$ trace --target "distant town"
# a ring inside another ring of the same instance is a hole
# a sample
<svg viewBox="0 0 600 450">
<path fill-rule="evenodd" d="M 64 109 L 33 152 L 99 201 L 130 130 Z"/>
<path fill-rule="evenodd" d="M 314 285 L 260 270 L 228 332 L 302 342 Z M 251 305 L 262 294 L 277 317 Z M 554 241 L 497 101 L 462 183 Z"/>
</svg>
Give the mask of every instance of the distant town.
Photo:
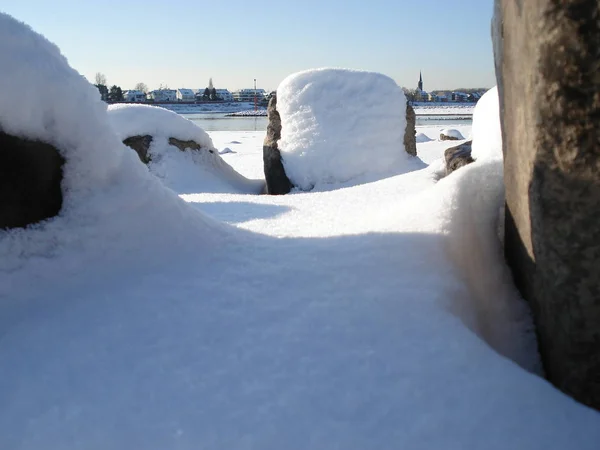
<svg viewBox="0 0 600 450">
<path fill-rule="evenodd" d="M 268 92 L 264 89 L 254 87 L 230 91 L 226 89 L 216 89 L 211 78 L 207 87 L 198 89 L 188 88 L 171 89 L 167 86 L 162 85 L 157 89 L 150 91 L 144 83 L 138 83 L 134 89 L 124 90 L 119 86 L 113 85 L 109 88 L 106 81 L 106 77 L 100 73 L 96 73 L 95 86 L 99 89 L 102 99 L 109 103 L 139 103 L 170 104 L 177 103 L 188 104 L 209 103 L 218 102 L 222 103 L 241 102 L 253 103 L 258 106 L 266 106 L 274 91 Z M 417 103 L 476 103 L 487 90 L 486 88 L 474 88 L 451 90 L 436 90 L 428 92 L 423 89 L 423 81 L 422 74 L 420 74 L 416 89 L 402 88 L 409 102 Z"/>
</svg>

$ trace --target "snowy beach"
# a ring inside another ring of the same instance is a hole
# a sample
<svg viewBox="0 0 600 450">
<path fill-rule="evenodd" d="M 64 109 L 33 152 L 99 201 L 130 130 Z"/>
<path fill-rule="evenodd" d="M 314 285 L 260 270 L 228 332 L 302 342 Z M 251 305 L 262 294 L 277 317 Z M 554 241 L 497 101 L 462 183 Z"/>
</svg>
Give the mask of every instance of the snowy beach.
<svg viewBox="0 0 600 450">
<path fill-rule="evenodd" d="M 40 153 L 22 151 L 41 146 L 61 159 L 55 183 L 61 202 L 57 212 L 27 224 L 0 229 L 0 449 L 179 450 L 432 449 L 459 450 L 556 449 L 597 450 L 600 439 L 600 415 L 562 393 L 543 378 L 530 311 L 516 289 L 502 253 L 504 191 L 502 150 L 497 89 L 486 92 L 471 124 L 417 126 L 416 154 L 405 140 L 408 124 L 405 94 L 389 76 L 374 72 L 324 68 L 293 73 L 281 82 L 270 129 L 207 131 L 172 111 L 143 105 L 106 105 L 93 85 L 72 68 L 56 46 L 9 16 L 0 13 L 0 56 L 6 63 L 0 74 L 0 123 L 7 154 L 23 158 L 14 167 L 27 175 Z M 290 176 L 287 195 L 270 195 L 263 142 L 280 133 L 280 139 L 265 146 Z M 443 151 L 473 138 L 473 161 L 448 175 Z"/>
</svg>

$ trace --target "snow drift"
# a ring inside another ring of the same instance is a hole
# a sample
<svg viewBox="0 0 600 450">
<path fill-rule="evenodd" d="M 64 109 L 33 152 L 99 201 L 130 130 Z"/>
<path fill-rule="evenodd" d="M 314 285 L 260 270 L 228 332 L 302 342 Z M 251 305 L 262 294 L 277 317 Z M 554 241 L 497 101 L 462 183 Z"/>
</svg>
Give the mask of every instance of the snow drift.
<svg viewBox="0 0 600 450">
<path fill-rule="evenodd" d="M 180 193 L 201 192 L 260 193 L 264 185 L 264 180 L 249 180 L 237 172 L 221 158 L 211 139 L 205 131 L 191 121 L 172 111 L 159 107 L 144 105 L 132 105 L 118 104 L 109 106 L 108 111 L 112 124 L 121 140 L 134 136 L 152 135 L 152 141 L 148 153 L 151 159 L 148 165 L 151 172 L 158 177 L 169 187 Z M 188 149 L 184 151 L 169 143 L 169 138 L 175 138 L 181 141 L 192 141 L 200 145 L 200 149 Z"/>
<path fill-rule="evenodd" d="M 345 182 L 361 176 L 378 176 L 405 171 L 412 165 L 411 157 L 405 152 L 403 141 L 406 124 L 406 100 L 403 92 L 391 78 L 377 73 L 339 69 L 316 69 L 292 74 L 282 81 L 277 90 L 277 108 L 281 116 L 282 133 L 279 145 L 286 173 L 294 185 L 308 191 L 316 185 Z"/>
<path fill-rule="evenodd" d="M 472 135 L 473 139 L 472 148 L 472 157 L 476 160 L 490 160 L 503 158 L 502 145 L 502 139 L 498 90 L 497 86 L 485 92 L 476 105 L 473 116 Z"/>
<path fill-rule="evenodd" d="M 23 24 L 4 14 L 0 14 L 0 57 L 3 63 L 0 73 L 0 128 L 7 133 L 49 143 L 56 147 L 66 161 L 63 167 L 63 206 L 58 216 L 35 226 L 7 231 L 0 230 L 0 267 L 13 268 L 25 263 L 32 256 L 49 258 L 76 248 L 71 264 L 76 267 L 75 261 L 110 254 L 114 257 L 148 252 L 148 235 L 158 242 L 185 225 L 198 231 L 198 227 L 217 228 L 211 220 L 203 217 L 162 186 L 139 161 L 137 155 L 121 143 L 108 118 L 106 104 L 101 101 L 98 90 L 68 65 L 58 48 Z M 0 282 L 0 292 L 10 286 L 11 282 Z"/>
</svg>

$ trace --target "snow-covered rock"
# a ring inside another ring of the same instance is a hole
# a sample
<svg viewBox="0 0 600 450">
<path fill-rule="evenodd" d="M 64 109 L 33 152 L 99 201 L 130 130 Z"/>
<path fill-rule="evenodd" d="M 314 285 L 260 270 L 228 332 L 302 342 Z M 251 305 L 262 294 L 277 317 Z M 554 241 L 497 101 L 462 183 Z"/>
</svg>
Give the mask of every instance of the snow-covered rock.
<svg viewBox="0 0 600 450">
<path fill-rule="evenodd" d="M 430 137 L 425 134 L 421 132 L 419 133 L 417 133 L 415 139 L 416 139 L 416 143 L 423 143 L 433 141 Z"/>
<path fill-rule="evenodd" d="M 472 155 L 475 160 L 494 159 L 503 159 L 502 146 L 502 139 L 500 119 L 500 113 L 498 91 L 496 86 L 485 93 L 477 103 L 473 116 L 472 134 L 473 140 L 472 151 Z"/>
<path fill-rule="evenodd" d="M 134 152 L 124 145 L 108 119 L 107 106 L 100 98 L 98 90 L 70 66 L 57 47 L 22 23 L 5 14 L 0 14 L 0 59 L 2 63 L 0 74 L 0 126 L 4 132 L 48 143 L 55 147 L 64 159 L 62 183 L 62 208 L 59 215 L 26 230 L 0 230 L 0 277 L 4 274 L 3 269 L 15 269 L 33 258 L 53 258 L 66 254 L 71 254 L 57 270 L 67 271 L 100 254 L 123 259 L 134 254 L 138 256 L 148 252 L 150 235 L 153 243 L 165 241 L 174 231 L 173 223 L 200 233 L 216 228 L 213 222 L 188 206 L 150 174 Z M 7 287 L 12 283 L 3 280 L 0 285 Z M 47 275 L 52 277 L 55 272 L 51 268 Z"/>
<path fill-rule="evenodd" d="M 287 175 L 295 186 L 307 191 L 320 184 L 345 182 L 360 177 L 380 177 L 386 174 L 406 171 L 411 164 L 411 157 L 405 152 L 403 140 L 406 126 L 405 110 L 406 100 L 403 92 L 392 79 L 382 74 L 360 71 L 329 68 L 304 71 L 290 75 L 277 88 L 278 103 L 277 108 L 281 116 L 282 130 L 279 146 Z"/>
<path fill-rule="evenodd" d="M 208 134 L 201 128 L 189 120 L 172 111 L 159 107 L 146 105 L 118 104 L 109 106 L 108 113 L 117 135 L 124 141 L 133 137 L 151 136 L 147 153 L 148 166 L 151 172 L 161 178 L 166 185 L 181 193 L 198 192 L 217 192 L 260 193 L 265 183 L 260 180 L 249 180 L 238 173 L 222 159 Z"/>
<path fill-rule="evenodd" d="M 461 140 L 465 139 L 463 135 L 461 134 L 459 130 L 451 128 L 445 128 L 441 130 L 440 129 L 440 134 L 439 139 L 442 140 Z"/>
</svg>

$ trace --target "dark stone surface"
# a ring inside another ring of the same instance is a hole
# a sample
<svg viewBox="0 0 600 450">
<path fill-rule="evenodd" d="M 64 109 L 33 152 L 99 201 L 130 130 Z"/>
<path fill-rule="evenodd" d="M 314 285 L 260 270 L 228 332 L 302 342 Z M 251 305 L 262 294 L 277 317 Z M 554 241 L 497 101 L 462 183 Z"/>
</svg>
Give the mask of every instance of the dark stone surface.
<svg viewBox="0 0 600 450">
<path fill-rule="evenodd" d="M 441 133 L 439 137 L 439 138 L 441 141 L 452 140 L 460 140 L 459 138 L 451 136 L 446 135 Z"/>
<path fill-rule="evenodd" d="M 445 160 L 446 164 L 446 175 L 448 175 L 454 171 L 475 161 L 474 160 L 471 155 L 472 147 L 472 140 L 464 143 L 457 146 L 451 147 L 445 150 L 444 155 Z"/>
<path fill-rule="evenodd" d="M 263 156 L 264 170 L 266 182 L 266 193 L 272 195 L 281 195 L 289 193 L 293 186 L 285 172 L 280 152 L 278 148 L 278 142 L 281 137 L 281 121 L 280 116 L 276 108 L 276 95 L 274 95 L 269 102 L 267 111 L 269 122 L 267 128 L 267 133 L 263 145 Z"/>
<path fill-rule="evenodd" d="M 406 120 L 407 122 L 404 137 L 404 143 L 405 149 L 407 153 L 413 156 L 417 156 L 416 137 L 416 115 L 411 105 L 407 101 L 406 110 Z"/>
<path fill-rule="evenodd" d="M 150 146 L 153 139 L 153 137 L 149 135 L 138 135 L 127 138 L 123 142 L 124 144 L 136 151 L 140 159 L 144 164 L 148 164 L 152 160 L 148 152 Z M 203 148 L 201 145 L 196 142 L 191 140 L 185 141 L 172 137 L 170 137 L 168 141 L 170 145 L 176 146 L 179 150 L 184 151 L 188 149 L 195 150 L 199 150 Z M 211 149 L 209 149 L 210 154 L 215 152 Z"/>
<path fill-rule="evenodd" d="M 123 143 L 134 150 L 138 155 L 140 159 L 144 164 L 148 164 L 151 159 L 148 153 L 149 148 L 153 138 L 149 135 L 138 136 L 140 135 L 130 137 L 124 140 Z"/>
<path fill-rule="evenodd" d="M 172 137 L 170 137 L 168 142 L 182 151 L 186 151 L 187 149 L 196 150 L 200 150 L 204 147 L 192 140 L 185 141 Z M 215 152 L 211 149 L 207 150 L 211 153 Z"/>
<path fill-rule="evenodd" d="M 600 131 L 600 2 L 596 0 L 534 0 L 530 1 L 496 0 L 496 16 L 493 24 L 495 57 L 499 89 L 505 164 L 506 206 L 505 254 L 520 292 L 530 302 L 535 320 L 540 352 L 547 376 L 556 386 L 584 403 L 600 409 Z"/>
<path fill-rule="evenodd" d="M 0 155 L 2 159 L 0 166 L 0 228 L 11 228 L 24 227 L 55 216 L 59 213 L 63 201 L 61 186 L 64 160 L 55 147 L 46 143 L 13 136 L 0 131 Z"/>
</svg>

